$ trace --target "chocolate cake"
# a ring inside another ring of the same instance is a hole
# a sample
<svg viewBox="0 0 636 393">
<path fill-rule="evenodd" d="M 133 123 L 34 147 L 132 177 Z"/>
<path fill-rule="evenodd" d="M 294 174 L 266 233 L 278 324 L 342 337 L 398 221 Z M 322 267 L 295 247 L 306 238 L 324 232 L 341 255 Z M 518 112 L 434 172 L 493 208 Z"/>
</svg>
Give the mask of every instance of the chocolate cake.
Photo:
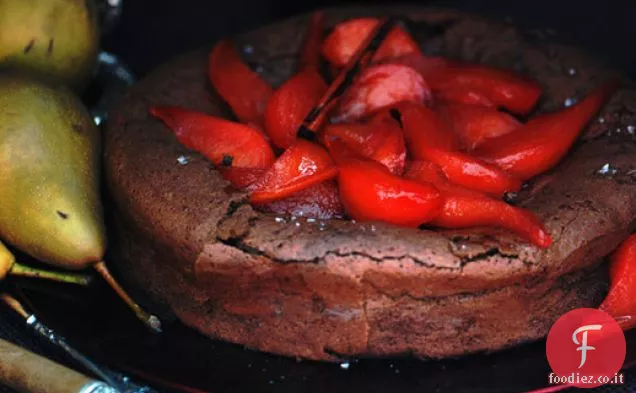
<svg viewBox="0 0 636 393">
<path fill-rule="evenodd" d="M 208 47 L 166 63 L 132 89 L 111 116 L 106 135 L 105 171 L 115 206 L 111 251 L 124 281 L 165 311 L 204 334 L 263 351 L 308 359 L 334 361 L 344 357 L 413 355 L 424 358 L 442 358 L 483 351 L 493 351 L 544 337 L 557 317 L 574 308 L 598 306 L 608 285 L 603 259 L 636 228 L 636 92 L 625 78 L 622 87 L 558 168 L 534 180 L 515 197 L 514 203 L 532 210 L 542 219 L 555 243 L 544 251 L 504 231 L 482 228 L 463 230 L 402 229 L 387 224 L 285 217 L 258 212 L 249 205 L 245 193 L 238 192 L 224 180 L 209 161 L 182 146 L 165 125 L 148 114 L 149 105 L 176 105 L 229 118 L 229 111 L 212 90 L 206 77 Z M 388 8 L 341 8 L 326 11 L 328 25 L 356 16 L 396 14 L 409 18 L 409 28 L 426 52 L 512 69 L 535 78 L 544 90 L 538 112 L 565 106 L 617 72 L 577 50 L 522 32 L 511 25 L 444 10 L 392 6 Z M 276 87 L 295 71 L 298 48 L 308 19 L 307 14 L 234 37 L 246 60 Z"/>
</svg>

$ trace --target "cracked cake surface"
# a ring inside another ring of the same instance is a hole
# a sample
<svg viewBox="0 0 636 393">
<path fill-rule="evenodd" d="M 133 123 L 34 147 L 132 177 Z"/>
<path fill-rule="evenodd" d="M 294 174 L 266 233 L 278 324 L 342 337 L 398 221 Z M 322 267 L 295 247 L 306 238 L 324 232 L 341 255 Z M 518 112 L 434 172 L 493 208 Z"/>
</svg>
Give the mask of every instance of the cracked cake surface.
<svg viewBox="0 0 636 393">
<path fill-rule="evenodd" d="M 350 356 L 390 356 L 406 354 L 434 358 L 496 350 L 545 336 L 553 321 L 572 308 L 597 306 L 606 290 L 606 271 L 600 263 L 636 226 L 636 92 L 628 79 L 561 164 L 533 181 L 514 198 L 514 203 L 532 210 L 542 219 L 555 244 L 543 251 L 505 231 L 488 228 L 461 230 L 408 229 L 377 223 L 280 217 L 256 211 L 249 205 L 246 194 L 234 190 L 206 159 L 180 145 L 168 128 L 147 113 L 150 105 L 175 105 L 226 117 L 230 113 L 206 81 L 207 48 L 174 59 L 134 87 L 111 115 L 106 136 L 106 173 L 116 212 L 112 251 L 125 279 L 160 307 L 205 334 L 273 353 L 322 360 L 333 360 Z M 329 26 L 351 17 L 395 13 L 409 17 L 408 27 L 426 52 L 512 69 L 535 78 L 544 90 L 538 111 L 553 110 L 583 95 L 609 77 L 621 75 L 578 50 L 525 35 L 511 25 L 453 12 L 412 6 L 401 8 L 340 8 L 326 11 Z M 304 15 L 237 36 L 236 43 L 250 48 L 244 58 L 276 87 L 294 72 L 298 49 L 309 16 Z"/>
</svg>

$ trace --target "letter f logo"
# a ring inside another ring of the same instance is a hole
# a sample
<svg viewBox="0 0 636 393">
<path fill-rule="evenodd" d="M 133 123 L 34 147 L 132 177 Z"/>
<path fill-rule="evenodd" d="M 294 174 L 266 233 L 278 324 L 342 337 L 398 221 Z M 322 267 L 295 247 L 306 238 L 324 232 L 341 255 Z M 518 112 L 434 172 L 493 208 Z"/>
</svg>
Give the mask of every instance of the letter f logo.
<svg viewBox="0 0 636 393">
<path fill-rule="evenodd" d="M 586 325 L 580 327 L 573 332 L 572 338 L 573 342 L 577 345 L 581 345 L 577 349 L 577 351 L 581 351 L 581 362 L 578 368 L 580 369 L 586 362 L 586 357 L 587 351 L 591 350 L 595 350 L 596 348 L 587 345 L 588 331 L 593 330 L 601 330 L 602 325 Z M 577 335 L 582 332 L 582 339 L 580 343 L 578 340 Z"/>
</svg>

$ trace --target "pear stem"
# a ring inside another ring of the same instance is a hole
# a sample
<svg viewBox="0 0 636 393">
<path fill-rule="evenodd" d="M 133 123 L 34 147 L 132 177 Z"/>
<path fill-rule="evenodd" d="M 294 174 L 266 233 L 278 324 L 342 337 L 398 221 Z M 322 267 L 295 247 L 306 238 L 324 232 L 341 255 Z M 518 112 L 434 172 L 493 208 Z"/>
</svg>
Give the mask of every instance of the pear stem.
<svg viewBox="0 0 636 393">
<path fill-rule="evenodd" d="M 76 285 L 87 286 L 91 283 L 93 278 L 89 275 L 83 274 L 55 271 L 42 269 L 29 266 L 17 262 L 13 264 L 9 274 L 13 276 L 42 279 L 63 283 L 76 284 Z"/>
<path fill-rule="evenodd" d="M 95 270 L 96 270 L 116 293 L 128 306 L 135 314 L 139 320 L 140 320 L 152 330 L 157 333 L 161 332 L 161 323 L 158 317 L 148 313 L 139 306 L 127 293 L 115 279 L 111 274 L 108 268 L 104 262 L 102 261 L 94 265 Z"/>
</svg>

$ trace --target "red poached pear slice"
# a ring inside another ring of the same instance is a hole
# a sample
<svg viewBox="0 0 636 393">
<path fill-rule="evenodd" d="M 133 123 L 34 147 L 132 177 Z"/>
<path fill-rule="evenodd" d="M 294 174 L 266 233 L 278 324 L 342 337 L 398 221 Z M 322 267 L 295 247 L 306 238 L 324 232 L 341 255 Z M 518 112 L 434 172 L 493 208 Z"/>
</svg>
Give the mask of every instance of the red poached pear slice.
<svg viewBox="0 0 636 393">
<path fill-rule="evenodd" d="M 451 182 L 473 190 L 479 191 L 498 198 L 502 197 L 507 192 L 518 192 L 523 183 L 516 177 L 507 173 L 500 168 L 496 166 L 459 151 L 450 151 L 432 148 L 422 149 L 422 154 L 418 154 L 416 158 L 433 162 L 440 167 L 444 174 Z"/>
<path fill-rule="evenodd" d="M 304 40 L 302 45 L 300 57 L 300 70 L 304 70 L 308 68 L 312 68 L 316 70 L 320 69 L 321 51 L 324 29 L 324 11 L 316 11 L 312 13 Z"/>
<path fill-rule="evenodd" d="M 472 150 L 488 139 L 495 138 L 509 133 L 520 127 L 522 124 L 510 115 L 499 111 L 493 108 L 488 108 L 465 104 L 451 103 L 445 104 L 441 103 L 435 106 L 435 109 L 459 137 L 464 148 Z"/>
<path fill-rule="evenodd" d="M 371 158 L 383 164 L 395 175 L 401 176 L 405 169 L 407 154 L 406 144 L 400 122 L 393 116 L 390 109 L 380 111 L 370 119 L 369 123 L 377 127 L 381 127 L 385 136 L 382 143 L 376 148 L 375 152 Z"/>
<path fill-rule="evenodd" d="M 431 221 L 432 225 L 445 228 L 467 228 L 481 226 L 489 226 L 505 228 L 538 246 L 545 249 L 551 244 L 552 240 L 539 219 L 531 211 L 509 205 L 503 201 L 492 198 L 482 193 L 451 183 L 444 175 L 439 167 L 431 162 L 421 161 L 409 162 L 405 175 L 405 178 L 432 184 L 440 191 L 444 198 L 444 205 L 440 214 Z"/>
<path fill-rule="evenodd" d="M 340 200 L 337 184 L 334 180 L 328 180 L 299 191 L 283 199 L 273 202 L 265 204 L 254 204 L 261 210 L 279 215 L 292 216 L 301 216 L 307 218 L 323 219 L 340 218 L 344 217 L 344 210 Z"/>
<path fill-rule="evenodd" d="M 230 160 L 232 166 L 243 168 L 269 168 L 275 160 L 274 152 L 267 141 L 260 132 L 249 126 L 205 114 L 176 107 L 150 107 L 150 113 L 164 122 L 174 133 L 181 144 L 204 155 L 216 165 L 222 165 L 224 160 Z"/>
<path fill-rule="evenodd" d="M 274 144 L 283 149 L 287 148 L 295 141 L 297 130 L 309 112 L 318 102 L 327 89 L 326 84 L 315 68 L 308 68 L 294 76 L 279 87 L 269 100 L 265 114 L 265 126 L 267 133 Z"/>
<path fill-rule="evenodd" d="M 536 82 L 509 71 L 490 67 L 484 65 L 467 63 L 440 58 L 430 58 L 420 54 L 411 54 L 389 60 L 390 64 L 401 64 L 409 66 L 417 70 L 427 82 L 434 93 L 448 91 L 471 91 L 479 94 L 498 107 L 502 107 L 514 113 L 524 115 L 530 112 L 535 106 L 541 94 L 541 90 Z"/>
<path fill-rule="evenodd" d="M 406 160 L 406 148 L 402 131 L 399 126 L 392 118 L 387 119 L 375 119 L 365 124 L 360 123 L 354 124 L 334 124 L 326 126 L 320 137 L 323 143 L 333 156 L 339 154 L 333 151 L 333 142 L 336 138 L 343 142 L 346 146 L 357 154 L 380 163 L 387 167 L 392 174 L 401 175 L 403 172 Z"/>
<path fill-rule="evenodd" d="M 442 206 L 443 200 L 439 192 L 434 186 L 409 180 L 393 175 L 382 165 L 371 160 L 350 158 L 343 161 L 339 166 L 338 180 L 341 200 L 349 217 L 359 221 L 379 221 L 409 227 L 415 227 L 428 222 L 439 214 Z"/>
<path fill-rule="evenodd" d="M 413 102 L 422 103 L 430 101 L 431 95 L 429 88 L 422 76 L 410 67 L 399 65 L 388 64 L 372 66 L 364 69 L 345 93 L 342 98 L 336 114 L 332 120 L 336 122 L 351 122 L 365 117 L 383 108 L 403 102 Z"/>
<path fill-rule="evenodd" d="M 459 144 L 456 136 L 434 111 L 422 105 L 402 104 L 397 107 L 401 115 L 403 128 L 408 151 L 411 157 L 417 160 L 431 161 L 440 166 L 445 175 L 451 182 L 498 197 L 502 196 L 505 192 L 516 191 L 521 187 L 521 182 L 496 166 L 475 158 L 465 153 L 455 150 Z"/>
<path fill-rule="evenodd" d="M 257 204 L 267 203 L 282 199 L 294 193 L 335 177 L 338 170 L 327 151 L 318 145 L 302 139 L 297 139 L 274 163 L 265 174 L 254 186 L 250 201 Z"/>
<path fill-rule="evenodd" d="M 607 312 L 614 317 L 621 319 L 620 317 L 630 317 L 621 322 L 621 326 L 625 329 L 636 326 L 636 234 L 633 234 L 619 246 L 610 259 L 610 289 L 606 297 L 599 308 Z"/>
<path fill-rule="evenodd" d="M 434 92 L 433 97 L 435 102 L 448 103 L 454 103 L 472 105 L 489 108 L 496 108 L 495 104 L 483 95 L 475 91 L 464 89 L 448 89 Z"/>
<path fill-rule="evenodd" d="M 438 114 L 423 104 L 413 103 L 402 103 L 395 107 L 400 114 L 405 139 L 409 150 L 414 157 L 421 158 L 423 149 L 431 147 L 447 150 L 454 150 L 458 149 L 460 145 L 458 137 L 442 119 Z"/>
<path fill-rule="evenodd" d="M 616 82 L 611 81 L 603 85 L 577 104 L 557 112 L 541 115 L 532 119 L 524 126 L 512 132 L 497 138 L 489 139 L 473 152 L 476 156 L 493 163 L 524 180 L 534 177 L 546 171 L 556 165 L 567 153 L 585 127 L 608 100 L 616 88 Z"/>
<path fill-rule="evenodd" d="M 334 66 L 338 68 L 346 66 L 349 61 L 369 35 L 376 27 L 379 22 L 377 18 L 360 18 L 349 20 L 336 25 L 331 33 L 323 42 L 322 51 L 323 56 Z M 400 27 L 396 27 L 390 32 L 373 57 L 373 61 L 378 61 L 405 55 L 411 53 L 421 53 L 419 46 L 415 40 L 404 30 Z"/>
<path fill-rule="evenodd" d="M 431 88 L 435 91 L 454 89 L 467 89 L 479 92 L 490 101 L 496 105 L 517 114 L 524 115 L 530 112 L 535 106 L 541 94 L 541 90 L 535 82 L 508 71 L 488 67 L 481 65 L 463 64 L 447 69 L 439 69 L 428 75 L 423 75 L 425 79 L 433 81 Z"/>
<path fill-rule="evenodd" d="M 252 70 L 244 63 L 232 42 L 223 39 L 215 45 L 209 57 L 208 70 L 208 77 L 213 87 L 223 100 L 227 102 L 235 115 L 241 122 L 261 124 L 266 105 L 273 92 L 272 88 L 262 77 Z"/>
<path fill-rule="evenodd" d="M 339 166 L 345 163 L 349 160 L 354 159 L 360 159 L 364 157 L 350 148 L 339 138 L 331 138 L 327 141 L 329 153 L 335 163 Z"/>
</svg>

